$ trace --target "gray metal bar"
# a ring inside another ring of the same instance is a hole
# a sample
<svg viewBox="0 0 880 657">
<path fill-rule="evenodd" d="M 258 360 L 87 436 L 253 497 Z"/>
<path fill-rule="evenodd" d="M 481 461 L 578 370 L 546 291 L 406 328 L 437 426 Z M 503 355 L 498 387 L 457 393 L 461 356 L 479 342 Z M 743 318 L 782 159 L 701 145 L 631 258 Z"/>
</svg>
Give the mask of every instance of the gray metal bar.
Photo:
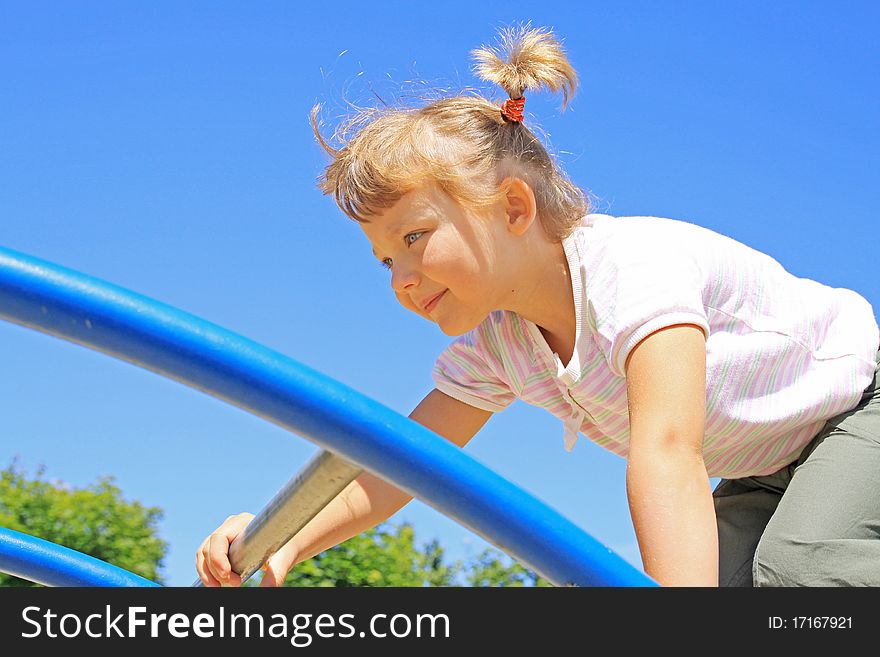
<svg viewBox="0 0 880 657">
<path fill-rule="evenodd" d="M 350 483 L 362 472 L 361 468 L 326 450 L 321 450 L 307 465 L 288 482 L 252 520 L 230 546 L 229 554 L 232 569 L 241 576 L 242 583 L 251 577 L 265 562 L 273 554 L 295 535 Z M 197 579 L 192 586 L 202 586 L 201 580 Z"/>
</svg>

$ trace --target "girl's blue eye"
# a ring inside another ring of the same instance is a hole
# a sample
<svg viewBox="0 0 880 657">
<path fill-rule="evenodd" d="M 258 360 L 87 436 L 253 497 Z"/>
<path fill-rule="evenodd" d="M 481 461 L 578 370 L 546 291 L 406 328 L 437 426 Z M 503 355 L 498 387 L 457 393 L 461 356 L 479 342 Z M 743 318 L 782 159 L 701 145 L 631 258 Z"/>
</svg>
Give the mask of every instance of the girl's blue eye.
<svg viewBox="0 0 880 657">
<path fill-rule="evenodd" d="M 418 231 L 409 234 L 405 236 L 404 241 L 407 246 L 411 246 L 424 232 Z"/>
<path fill-rule="evenodd" d="M 404 238 L 404 242 L 408 248 L 409 247 L 424 234 L 424 231 L 417 231 L 412 233 L 407 234 Z M 385 258 L 379 262 L 381 266 L 387 269 L 391 269 L 393 264 L 392 259 L 390 258 Z"/>
</svg>

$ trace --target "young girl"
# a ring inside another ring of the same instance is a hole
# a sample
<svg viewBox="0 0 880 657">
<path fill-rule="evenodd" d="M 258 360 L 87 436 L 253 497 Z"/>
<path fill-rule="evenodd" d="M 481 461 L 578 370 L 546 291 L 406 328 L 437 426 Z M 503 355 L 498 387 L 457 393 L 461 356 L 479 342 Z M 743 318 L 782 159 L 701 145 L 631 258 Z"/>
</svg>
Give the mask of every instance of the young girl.
<svg viewBox="0 0 880 657">
<path fill-rule="evenodd" d="M 418 109 L 386 109 L 355 117 L 335 149 L 321 135 L 313 112 L 314 133 L 331 158 L 320 185 L 365 232 L 375 256 L 390 269 L 391 285 L 400 303 L 457 338 L 434 364 L 435 386 L 409 417 L 463 447 L 493 415 L 518 398 L 547 409 L 563 421 L 565 447 L 570 450 L 580 434 L 627 459 L 626 491 L 646 573 L 663 585 L 880 585 L 880 501 L 873 493 L 880 470 L 880 397 L 876 383 L 880 334 L 871 306 L 859 294 L 794 277 L 769 257 L 705 228 L 670 219 L 590 214 L 584 193 L 567 179 L 523 120 L 524 92 L 546 88 L 571 98 L 578 80 L 559 43 L 548 30 L 523 28 L 503 31 L 500 48 L 475 50 L 478 75 L 503 87 L 509 97 L 500 107 L 476 94 L 447 98 Z M 365 472 L 268 561 L 262 585 L 280 585 L 292 566 L 387 519 L 412 498 Z M 230 516 L 198 549 L 197 570 L 206 586 L 240 584 L 227 558 L 228 546 L 253 516 Z M 713 494 L 709 477 L 724 478 Z"/>
</svg>

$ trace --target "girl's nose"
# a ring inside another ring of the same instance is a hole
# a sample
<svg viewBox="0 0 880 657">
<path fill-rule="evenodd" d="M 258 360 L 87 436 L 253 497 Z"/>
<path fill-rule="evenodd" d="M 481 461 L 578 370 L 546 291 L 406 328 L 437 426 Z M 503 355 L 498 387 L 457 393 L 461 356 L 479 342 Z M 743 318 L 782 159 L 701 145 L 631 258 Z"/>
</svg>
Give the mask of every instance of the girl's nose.
<svg viewBox="0 0 880 657">
<path fill-rule="evenodd" d="M 417 272 L 412 268 L 395 262 L 392 270 L 391 285 L 394 292 L 399 293 L 403 292 L 410 287 L 418 284 L 419 280 Z"/>
</svg>

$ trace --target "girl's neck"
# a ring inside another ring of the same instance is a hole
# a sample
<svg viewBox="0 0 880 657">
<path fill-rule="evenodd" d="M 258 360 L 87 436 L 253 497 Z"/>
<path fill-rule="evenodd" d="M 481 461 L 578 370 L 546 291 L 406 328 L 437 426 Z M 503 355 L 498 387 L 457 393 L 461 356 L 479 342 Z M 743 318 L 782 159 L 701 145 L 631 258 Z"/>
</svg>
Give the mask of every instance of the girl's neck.
<svg viewBox="0 0 880 657">
<path fill-rule="evenodd" d="M 533 262 L 533 266 L 521 269 L 516 286 L 512 286 L 509 309 L 537 325 L 548 344 L 564 363 L 568 363 L 573 353 L 576 335 L 576 318 L 570 271 L 562 243 L 543 241 L 533 244 L 534 250 L 524 262 Z"/>
</svg>

